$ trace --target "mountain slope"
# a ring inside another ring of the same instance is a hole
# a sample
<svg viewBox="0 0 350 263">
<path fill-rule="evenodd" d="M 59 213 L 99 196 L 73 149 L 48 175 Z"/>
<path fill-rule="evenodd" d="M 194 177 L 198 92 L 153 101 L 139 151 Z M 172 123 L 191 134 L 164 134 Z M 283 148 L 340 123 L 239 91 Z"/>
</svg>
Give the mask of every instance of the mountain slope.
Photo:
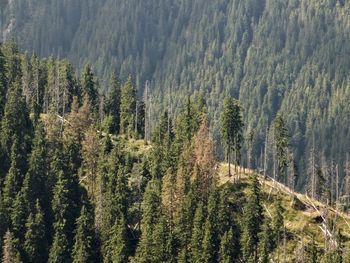
<svg viewBox="0 0 350 263">
<path fill-rule="evenodd" d="M 265 1 L 257 0 L 222 0 L 213 2 L 208 0 L 180 1 L 160 0 L 138 1 L 134 0 L 70 1 L 47 1 L 39 0 L 30 3 L 17 0 L 2 0 L 1 29 L 4 37 L 15 36 L 23 50 L 37 51 L 41 55 L 69 56 L 78 68 L 90 61 L 102 78 L 101 85 L 105 85 L 111 72 L 116 71 L 122 80 L 130 74 L 134 75 L 140 95 L 148 79 L 152 92 L 152 110 L 158 113 L 169 106 L 170 100 L 173 109 L 178 109 L 186 95 L 196 93 L 195 98 L 200 93 L 206 97 L 214 134 L 218 140 L 218 121 L 224 96 L 232 95 L 240 99 L 248 129 L 254 130 L 254 153 L 258 156 L 264 149 L 266 128 L 279 112 L 283 113 L 291 136 L 292 151 L 302 175 L 299 181 L 299 187 L 305 185 L 306 160 L 314 140 L 320 160 L 326 159 L 329 167 L 332 159 L 343 168 L 350 145 L 349 115 L 350 87 L 349 73 L 350 67 L 350 3 L 342 0 L 324 0 L 320 1 L 294 0 Z M 255 166 L 262 162 L 261 158 L 256 158 Z"/>
</svg>

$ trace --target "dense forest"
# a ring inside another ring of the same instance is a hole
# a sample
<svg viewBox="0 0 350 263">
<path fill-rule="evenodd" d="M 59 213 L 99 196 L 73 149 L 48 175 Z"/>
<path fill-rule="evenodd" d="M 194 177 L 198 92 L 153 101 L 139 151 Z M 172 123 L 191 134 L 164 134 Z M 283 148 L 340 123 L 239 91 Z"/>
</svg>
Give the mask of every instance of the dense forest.
<svg viewBox="0 0 350 263">
<path fill-rule="evenodd" d="M 340 207 L 339 187 L 332 188 L 336 177 L 324 177 L 311 157 L 308 196 L 325 202 L 323 213 L 307 221 L 304 214 L 309 213 L 299 196 L 292 194 L 293 211 L 282 190 L 266 192 L 266 188 L 270 183 L 254 173 L 244 171 L 236 165 L 231 167 L 230 163 L 239 164 L 243 147 L 248 149 L 248 167 L 253 167 L 252 135 L 245 139 L 243 113 L 240 102 L 231 97 L 225 98 L 219 120 L 221 142 L 230 165 L 217 163 L 215 146 L 209 127 L 208 105 L 204 97 L 195 100 L 190 95 L 174 119 L 166 109 L 152 129 L 144 97 L 137 96 L 137 87 L 130 76 L 122 84 L 115 75 L 110 78 L 107 95 L 98 94 L 98 80 L 88 63 L 78 77 L 68 60 L 44 59 L 20 53 L 14 41 L 0 45 L 0 118 L 1 122 L 0 207 L 0 232 L 1 258 L 3 263 L 17 262 L 124 262 L 156 263 L 163 262 L 268 262 L 272 260 L 290 262 L 321 262 L 334 263 L 349 262 L 350 258 L 348 226 L 343 224 L 349 217 L 333 209 L 348 211 L 349 199 Z M 274 187 L 280 182 L 294 188 L 296 174 L 288 162 L 289 137 L 287 127 L 282 115 L 278 115 L 271 125 L 275 175 Z M 297 231 L 290 216 L 299 217 L 300 223 L 310 222 Z M 350 171 L 348 163 L 345 184 L 348 194 L 350 186 Z"/>
<path fill-rule="evenodd" d="M 215 143 L 219 147 L 219 118 L 224 98 L 229 95 L 241 100 L 246 136 L 253 130 L 252 149 L 254 153 L 253 166 L 262 169 L 264 146 L 269 129 L 278 112 L 283 114 L 291 137 L 292 153 L 300 172 L 297 188 L 305 190 L 306 184 L 307 162 L 314 147 L 317 154 L 316 163 L 321 167 L 344 166 L 350 145 L 349 123 L 347 119 L 350 114 L 349 104 L 350 94 L 349 82 L 350 56 L 350 2 L 342 0 L 280 0 L 276 1 L 256 0 L 182 0 L 178 1 L 164 0 L 137 1 L 133 0 L 69 1 L 38 0 L 34 2 L 15 0 L 1 0 L 0 26 L 3 40 L 16 37 L 21 49 L 33 51 L 42 56 L 69 57 L 80 73 L 88 62 L 93 64 L 97 75 L 101 77 L 100 86 L 106 90 L 111 73 L 116 72 L 122 81 L 126 81 L 130 73 L 134 77 L 139 96 L 147 90 L 153 126 L 165 108 L 174 117 L 178 114 L 188 94 L 206 98 L 211 127 Z M 274 170 L 269 161 L 267 167 L 270 173 Z M 339 169 L 340 177 L 345 175 L 344 169 Z"/>
</svg>

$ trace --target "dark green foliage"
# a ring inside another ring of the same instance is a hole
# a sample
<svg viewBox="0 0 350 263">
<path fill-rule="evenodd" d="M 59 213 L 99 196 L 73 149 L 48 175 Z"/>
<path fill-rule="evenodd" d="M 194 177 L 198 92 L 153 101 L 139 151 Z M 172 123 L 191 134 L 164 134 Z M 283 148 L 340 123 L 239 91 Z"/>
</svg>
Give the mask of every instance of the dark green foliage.
<svg viewBox="0 0 350 263">
<path fill-rule="evenodd" d="M 74 246 L 72 252 L 72 257 L 73 263 L 82 263 L 97 262 L 97 253 L 96 253 L 98 249 L 96 240 L 95 236 L 94 225 L 93 211 L 85 205 L 82 207 L 80 215 L 76 222 L 77 227 L 75 237 L 75 241 Z"/>
<path fill-rule="evenodd" d="M 160 209 L 161 202 L 160 197 L 160 188 L 159 181 L 153 180 L 148 183 L 144 196 L 142 205 L 142 209 L 143 215 L 141 223 L 141 235 L 139 243 L 137 249 L 135 259 L 136 257 L 137 262 L 152 262 L 156 263 L 158 252 L 161 248 L 154 246 L 153 242 L 154 242 L 153 238 L 155 234 L 157 224 L 161 218 Z"/>
<path fill-rule="evenodd" d="M 86 95 L 87 96 L 91 103 L 92 108 L 94 111 L 98 110 L 98 102 L 99 98 L 98 97 L 98 93 L 96 85 L 96 81 L 90 65 L 88 63 L 85 67 L 81 77 L 81 83 L 82 95 L 83 99 Z"/>
<path fill-rule="evenodd" d="M 7 170 L 11 153 L 11 149 L 16 139 L 17 140 L 18 148 L 17 156 L 18 160 L 18 170 L 25 174 L 27 163 L 26 156 L 30 150 L 30 144 L 32 132 L 32 127 L 27 107 L 24 96 L 22 95 L 22 91 L 21 84 L 17 81 L 10 86 L 8 93 L 4 114 L 2 119 L 1 128 L 1 144 L 4 156 L 2 169 Z"/>
<path fill-rule="evenodd" d="M 0 45 L 0 121 L 1 121 L 4 111 L 4 107 L 6 102 L 7 86 L 7 82 L 5 68 L 5 59 L 2 50 L 2 45 Z"/>
<path fill-rule="evenodd" d="M 30 213 L 26 223 L 26 230 L 24 247 L 26 262 L 47 262 L 48 249 L 46 237 L 45 232 L 45 224 L 43 212 L 41 208 L 38 200 L 37 200 L 34 213 Z"/>
<path fill-rule="evenodd" d="M 245 211 L 244 211 L 242 227 L 241 244 L 243 253 L 243 257 L 246 262 L 257 262 L 258 258 L 258 252 L 259 234 L 264 217 L 262 211 L 260 186 L 256 175 L 251 176 L 251 184 L 247 198 L 247 202 L 245 206 Z"/>
<path fill-rule="evenodd" d="M 192 262 L 197 263 L 202 262 L 203 258 L 202 242 L 204 233 L 204 229 L 205 220 L 203 208 L 203 204 L 199 203 L 196 209 L 195 215 L 193 221 L 193 225 L 191 241 L 191 251 L 190 262 Z"/>
<path fill-rule="evenodd" d="M 123 215 L 121 215 L 116 221 L 110 233 L 110 238 L 108 246 L 108 256 L 104 258 L 104 262 L 108 262 L 119 263 L 127 262 L 128 258 L 127 236 L 127 226 Z"/>
<path fill-rule="evenodd" d="M 107 100 L 105 105 L 105 109 L 106 113 L 110 116 L 112 120 L 110 128 L 110 132 L 114 134 L 119 134 L 120 128 L 120 114 L 121 92 L 121 87 L 119 82 L 116 76 L 114 74 L 111 78 L 109 88 L 109 92 Z"/>
<path fill-rule="evenodd" d="M 271 223 L 269 218 L 266 218 L 263 225 L 262 226 L 261 232 L 259 235 L 259 256 L 260 262 L 264 263 L 268 263 L 270 262 L 271 254 L 275 246 L 273 229 L 271 227 Z"/>
<path fill-rule="evenodd" d="M 239 164 L 240 155 L 240 151 L 243 138 L 242 129 L 244 125 L 242 119 L 241 113 L 241 109 L 239 103 L 231 97 L 227 97 L 224 101 L 223 111 L 220 118 L 220 129 L 221 133 L 222 141 L 226 149 L 227 157 L 229 164 L 231 164 L 231 156 L 232 150 L 235 154 L 235 160 L 236 164 Z M 230 166 L 229 165 L 229 175 L 231 176 Z"/>
<path fill-rule="evenodd" d="M 120 109 L 120 132 L 130 138 L 134 134 L 135 128 L 135 124 L 136 102 L 136 92 L 131 76 L 130 76 L 124 85 L 121 90 Z"/>
<path fill-rule="evenodd" d="M 277 161 L 278 171 L 277 179 L 282 180 L 283 178 L 283 183 L 287 184 L 286 183 L 286 170 L 287 166 L 288 158 L 287 152 L 289 144 L 288 139 L 288 131 L 286 127 L 285 122 L 282 116 L 283 115 L 278 114 L 273 123 L 274 146 L 275 148 Z"/>
<path fill-rule="evenodd" d="M 233 243 L 234 245 L 234 241 L 233 232 L 231 228 L 229 231 L 225 232 L 223 236 L 221 238 L 220 249 L 219 254 L 220 262 L 224 263 L 228 263 L 233 262 L 235 253 Z"/>
<path fill-rule="evenodd" d="M 79 212 L 79 204 L 76 197 L 80 192 L 76 192 L 78 188 L 74 179 L 70 176 L 61 171 L 58 175 L 58 179 L 54 189 L 54 194 L 52 202 L 52 206 L 54 217 L 54 233 L 53 242 L 50 251 L 49 258 L 49 262 L 70 262 L 71 258 L 71 253 L 73 246 L 73 238 L 72 233 L 74 232 L 76 219 L 78 216 L 77 209 Z"/>
</svg>

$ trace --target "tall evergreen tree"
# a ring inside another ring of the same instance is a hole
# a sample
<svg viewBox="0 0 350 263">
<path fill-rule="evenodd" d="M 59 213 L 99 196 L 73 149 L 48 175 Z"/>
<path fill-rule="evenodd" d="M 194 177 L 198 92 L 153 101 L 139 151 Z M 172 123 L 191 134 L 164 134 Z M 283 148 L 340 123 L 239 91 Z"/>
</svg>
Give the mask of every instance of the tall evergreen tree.
<svg viewBox="0 0 350 263">
<path fill-rule="evenodd" d="M 203 203 L 200 202 L 197 207 L 196 209 L 194 218 L 193 223 L 193 227 L 191 241 L 191 249 L 190 262 L 197 263 L 202 262 L 203 258 L 203 254 L 202 243 L 204 235 L 204 231 L 203 227 L 205 223 L 205 220 L 203 208 Z"/>
<path fill-rule="evenodd" d="M 94 225 L 94 218 L 92 213 L 91 208 L 87 208 L 84 204 L 82 207 L 80 215 L 76 222 L 77 227 L 75 237 L 75 241 L 73 249 L 72 254 L 73 263 L 82 263 L 95 262 L 98 260 L 96 251 L 98 250 L 97 244 L 95 236 Z"/>
<path fill-rule="evenodd" d="M 4 240 L 4 244 L 2 248 L 3 249 L 2 258 L 2 263 L 21 263 L 22 261 L 21 262 L 19 251 L 15 248 L 14 243 L 14 238 L 11 232 L 8 230 L 5 235 Z"/>
<path fill-rule="evenodd" d="M 123 214 L 121 217 L 117 218 L 117 219 L 112 229 L 108 246 L 109 253 L 108 257 L 104 259 L 104 262 L 122 263 L 128 261 L 128 251 L 129 253 L 127 246 L 127 226 Z"/>
<path fill-rule="evenodd" d="M 274 248 L 274 237 L 273 232 L 269 218 L 266 218 L 262 227 L 262 231 L 259 235 L 259 256 L 260 262 L 265 263 L 266 263 L 270 262 L 271 254 Z"/>
<path fill-rule="evenodd" d="M 249 188 L 249 192 L 247 198 L 247 200 L 243 217 L 243 222 L 241 239 L 241 243 L 243 254 L 244 261 L 249 263 L 257 262 L 258 258 L 258 252 L 259 234 L 264 217 L 263 217 L 261 201 L 261 192 L 259 183 L 256 175 L 254 174 L 251 178 L 251 184 Z"/>
<path fill-rule="evenodd" d="M 17 139 L 18 147 L 19 151 L 17 153 L 19 157 L 18 162 L 19 168 L 22 173 L 25 173 L 27 164 L 26 156 L 30 151 L 30 145 L 32 133 L 32 126 L 27 108 L 25 99 L 22 92 L 21 84 L 17 81 L 10 86 L 1 125 L 1 143 L 2 149 L 4 156 L 3 162 L 2 169 L 6 172 L 10 165 L 10 161 L 11 149 L 14 143 L 15 139 Z"/>
<path fill-rule="evenodd" d="M 68 175 L 62 171 L 58 175 L 58 180 L 55 186 L 54 190 L 54 194 L 52 202 L 52 207 L 54 215 L 54 234 L 53 241 L 52 245 L 50 249 L 49 260 L 50 263 L 57 262 L 71 262 L 71 253 L 73 245 L 73 237 L 70 233 L 74 233 L 75 227 L 75 223 L 77 216 L 78 218 L 77 209 L 79 212 L 79 205 L 78 201 L 76 197 L 79 193 L 79 189 L 76 185 L 77 182 Z"/>
<path fill-rule="evenodd" d="M 83 97 L 87 96 L 91 103 L 91 104 L 93 111 L 97 111 L 98 107 L 98 91 L 97 91 L 95 79 L 94 74 L 90 65 L 88 63 L 84 68 L 81 78 L 82 96 Z"/>
<path fill-rule="evenodd" d="M 221 238 L 220 247 L 219 258 L 220 262 L 225 263 L 229 263 L 234 261 L 234 259 L 235 253 L 233 244 L 234 242 L 233 231 L 231 228 L 230 230 L 225 232 L 223 236 Z"/>
<path fill-rule="evenodd" d="M 120 118 L 121 88 L 120 84 L 116 76 L 113 74 L 110 81 L 108 98 L 105 105 L 106 109 L 105 109 L 107 114 L 112 118 L 112 124 L 111 122 L 110 132 L 115 134 L 119 134 L 120 128 Z"/>
<path fill-rule="evenodd" d="M 5 63 L 5 59 L 1 47 L 2 49 L 2 45 L 0 45 L 0 121 L 1 121 L 4 111 L 4 107 L 6 102 L 7 88 L 7 82 L 5 68 L 6 67 Z"/>
<path fill-rule="evenodd" d="M 287 182 L 286 170 L 288 162 L 288 148 L 289 144 L 288 139 L 288 131 L 284 120 L 281 114 L 278 114 L 275 119 L 273 123 L 274 147 L 275 146 L 276 151 L 277 163 L 277 172 L 278 170 L 277 180 L 284 180 L 283 183 L 286 184 Z"/>
<path fill-rule="evenodd" d="M 41 263 L 47 262 L 48 251 L 47 250 L 47 242 L 45 232 L 45 225 L 44 216 L 39 203 L 38 199 L 35 206 L 35 213 L 30 213 L 30 214 L 26 223 L 26 229 L 24 248 L 26 262 L 36 262 Z"/>
<path fill-rule="evenodd" d="M 126 134 L 129 138 L 133 136 L 132 135 L 134 131 L 135 118 L 136 104 L 136 91 L 131 77 L 131 75 L 123 86 L 121 90 L 120 107 L 120 130 L 122 134 Z"/>
<path fill-rule="evenodd" d="M 235 154 L 235 161 L 238 165 L 239 153 L 241 147 L 242 139 L 243 141 L 242 130 L 243 126 L 244 126 L 241 114 L 241 108 L 239 102 L 230 97 L 226 97 L 224 101 L 224 107 L 220 118 L 221 134 L 224 146 L 225 146 L 226 150 L 227 157 L 229 165 L 229 176 L 231 176 L 231 170 L 230 166 L 231 162 L 231 154 L 233 150 Z"/>
</svg>

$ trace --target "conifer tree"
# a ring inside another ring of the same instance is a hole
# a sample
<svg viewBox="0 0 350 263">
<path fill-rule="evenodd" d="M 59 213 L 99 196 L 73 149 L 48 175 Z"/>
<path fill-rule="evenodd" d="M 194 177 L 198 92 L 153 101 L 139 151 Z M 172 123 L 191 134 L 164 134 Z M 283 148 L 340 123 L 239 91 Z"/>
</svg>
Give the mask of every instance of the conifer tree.
<svg viewBox="0 0 350 263">
<path fill-rule="evenodd" d="M 251 178 L 251 184 L 249 188 L 249 191 L 243 217 L 243 222 L 241 240 L 241 244 L 243 253 L 243 257 L 245 262 L 257 262 L 258 258 L 258 249 L 259 237 L 258 235 L 261 229 L 261 225 L 263 221 L 263 216 L 261 202 L 261 192 L 259 183 L 256 175 L 254 174 Z"/>
<path fill-rule="evenodd" d="M 191 251 L 190 262 L 197 263 L 202 262 L 203 255 L 202 244 L 203 239 L 204 235 L 204 231 L 203 227 L 205 223 L 205 218 L 203 212 L 203 203 L 200 202 L 197 207 L 195 212 L 195 216 L 194 216 L 192 233 L 191 242 Z"/>
<path fill-rule="evenodd" d="M 103 260 L 105 262 L 121 263 L 129 261 L 128 260 L 127 237 L 127 226 L 123 215 L 118 218 L 117 219 L 113 227 L 112 228 L 109 242 L 108 247 L 109 256 Z"/>
<path fill-rule="evenodd" d="M 286 169 L 288 161 L 288 157 L 287 153 L 289 143 L 288 140 L 288 131 L 283 118 L 281 114 L 278 114 L 275 119 L 273 123 L 274 147 L 275 146 L 277 161 L 277 172 L 278 170 L 277 180 L 284 180 L 283 183 L 286 184 Z"/>
<path fill-rule="evenodd" d="M 45 225 L 44 216 L 39 203 L 37 199 L 35 207 L 35 213 L 30 213 L 26 223 L 26 230 L 24 247 L 26 262 L 47 262 L 47 242 L 45 232 Z"/>
<path fill-rule="evenodd" d="M 6 213 L 10 213 L 13 204 L 17 194 L 21 188 L 21 185 L 23 180 L 23 176 L 21 164 L 21 160 L 23 160 L 23 157 L 21 155 L 19 142 L 15 136 L 13 144 L 11 148 L 11 165 L 7 175 L 5 179 L 3 189 L 2 200 Z"/>
<path fill-rule="evenodd" d="M 75 241 L 73 249 L 72 254 L 73 263 L 80 263 L 97 262 L 97 257 L 96 252 L 98 249 L 95 237 L 94 224 L 94 220 L 91 208 L 87 208 L 87 206 L 83 205 L 81 211 L 79 218 L 77 218 L 76 223 L 77 227 L 75 237 Z"/>
<path fill-rule="evenodd" d="M 136 91 L 131 77 L 130 75 L 128 79 L 126 82 L 123 86 L 121 90 L 120 107 L 120 130 L 122 134 L 126 134 L 128 138 L 132 137 L 132 135 L 134 131 L 135 117 L 136 103 Z"/>
<path fill-rule="evenodd" d="M 106 103 L 106 112 L 112 119 L 112 123 L 110 128 L 110 132 L 114 134 L 119 134 L 120 128 L 120 113 L 121 93 L 121 89 L 120 84 L 116 76 L 113 74 L 110 81 L 109 92 L 108 97 Z"/>
<path fill-rule="evenodd" d="M 231 171 L 230 167 L 231 161 L 231 154 L 233 150 L 235 154 L 236 164 L 238 164 L 239 152 L 241 148 L 242 139 L 243 139 L 242 133 L 242 129 L 244 125 L 242 119 L 241 113 L 241 109 L 239 103 L 231 97 L 227 97 L 224 101 L 224 107 L 220 117 L 220 127 L 221 135 L 226 151 L 228 161 L 229 165 L 229 176 L 231 176 Z"/>
<path fill-rule="evenodd" d="M 230 230 L 225 232 L 223 236 L 221 238 L 219 256 L 220 262 L 224 263 L 228 263 L 233 262 L 235 257 L 234 258 L 235 254 L 233 243 L 234 243 L 233 231 L 231 228 Z"/>
<path fill-rule="evenodd" d="M 203 255 L 202 261 L 209 263 L 217 261 L 217 253 L 219 249 L 218 230 L 218 218 L 217 214 L 218 206 L 218 196 L 217 192 L 213 192 L 210 196 L 208 204 L 208 210 L 204 228 L 204 235 L 202 243 Z"/>
<path fill-rule="evenodd" d="M 1 121 L 4 111 L 4 107 L 6 102 L 7 88 L 7 82 L 5 68 L 5 60 L 0 44 L 0 121 Z"/>
<path fill-rule="evenodd" d="M 15 82 L 10 86 L 1 125 L 1 143 L 2 149 L 4 156 L 3 162 L 2 169 L 6 172 L 10 165 L 10 161 L 11 149 L 14 143 L 15 139 L 17 139 L 18 147 L 19 151 L 17 152 L 18 156 L 18 163 L 20 171 L 24 174 L 26 171 L 27 162 L 26 157 L 30 150 L 30 145 L 32 133 L 32 126 L 26 104 L 24 96 L 22 94 L 22 90 L 20 82 Z"/>
<path fill-rule="evenodd" d="M 284 219 L 283 212 L 284 214 L 284 209 L 282 206 L 281 196 L 277 196 L 277 198 L 275 202 L 274 214 L 272 220 L 273 231 L 274 235 L 275 247 L 279 248 L 278 247 L 280 246 L 280 242 L 281 240 L 284 227 Z"/>
<path fill-rule="evenodd" d="M 263 226 L 262 224 L 262 231 L 259 235 L 259 257 L 260 261 L 259 262 L 265 263 L 269 263 L 270 261 L 270 255 L 274 248 L 274 237 L 273 232 L 269 218 L 265 218 Z"/>
<path fill-rule="evenodd" d="M 85 97 L 86 95 L 91 103 L 91 106 L 93 111 L 97 111 L 98 107 L 98 92 L 96 87 L 95 78 L 91 67 L 88 63 L 84 68 L 81 78 L 82 96 Z"/>
<path fill-rule="evenodd" d="M 55 186 L 54 190 L 54 194 L 52 202 L 52 207 L 54 215 L 54 236 L 52 245 L 50 249 L 49 260 L 50 263 L 57 262 L 70 262 L 71 258 L 71 252 L 73 245 L 73 237 L 71 233 L 73 233 L 75 228 L 75 223 L 77 216 L 78 218 L 77 209 L 79 212 L 79 204 L 76 195 L 79 194 L 79 189 L 76 185 L 76 181 L 62 171 L 58 175 L 58 180 Z"/>
<path fill-rule="evenodd" d="M 47 212 L 50 206 L 48 195 L 48 189 L 46 189 L 47 172 L 49 167 L 48 162 L 46 138 L 46 134 L 43 125 L 39 122 L 36 127 L 34 140 L 33 141 L 33 149 L 29 158 L 29 166 L 28 171 L 25 177 L 22 189 L 24 193 L 27 202 L 29 206 L 27 211 L 34 211 L 35 203 L 38 198 L 40 203 Z"/>
<path fill-rule="evenodd" d="M 2 263 L 20 263 L 23 261 L 21 261 L 19 252 L 15 247 L 14 242 L 14 238 L 12 234 L 8 229 L 7 231 L 4 238 L 4 244 L 2 248 L 3 252 L 2 253 Z"/>
<path fill-rule="evenodd" d="M 141 223 L 141 237 L 137 248 L 135 257 L 138 263 L 142 263 L 153 262 L 154 256 L 153 239 L 153 235 L 157 224 L 160 217 L 160 207 L 161 203 L 160 196 L 160 185 L 157 180 L 153 180 L 148 183 L 145 193 L 143 202 L 142 207 L 143 216 Z"/>
<path fill-rule="evenodd" d="M 4 44 L 2 49 L 6 60 L 5 66 L 5 70 L 8 86 L 9 87 L 10 87 L 16 82 L 20 82 L 22 77 L 21 62 L 21 56 L 18 50 L 18 47 L 14 39 L 11 39 Z"/>
</svg>

